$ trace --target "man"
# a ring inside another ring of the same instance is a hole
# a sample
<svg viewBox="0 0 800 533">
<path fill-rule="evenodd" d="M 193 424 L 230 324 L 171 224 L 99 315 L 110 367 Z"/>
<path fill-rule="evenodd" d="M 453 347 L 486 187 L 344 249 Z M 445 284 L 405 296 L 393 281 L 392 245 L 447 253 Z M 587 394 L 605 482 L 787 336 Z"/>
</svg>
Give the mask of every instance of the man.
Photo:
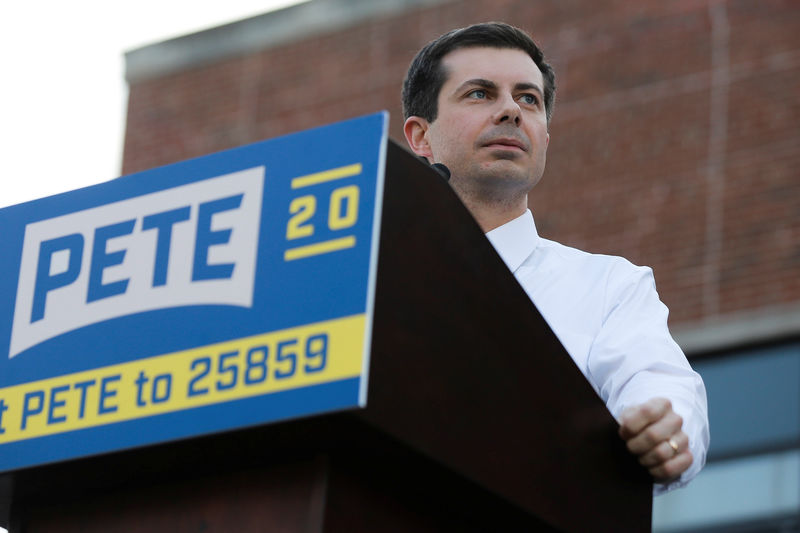
<svg viewBox="0 0 800 533">
<path fill-rule="evenodd" d="M 449 32 L 422 48 L 411 64 L 403 88 L 404 132 L 411 150 L 431 163 L 442 163 L 451 171 L 451 185 L 566 348 L 621 425 L 619 432 L 630 450 L 654 477 L 656 494 L 686 484 L 703 467 L 709 439 L 705 387 L 671 337 L 667 327 L 667 309 L 658 298 L 650 269 L 633 265 L 622 258 L 589 254 L 539 237 L 528 204 L 528 193 L 543 175 L 555 89 L 554 73 L 531 38 L 519 29 L 500 23 L 485 23 Z"/>
</svg>

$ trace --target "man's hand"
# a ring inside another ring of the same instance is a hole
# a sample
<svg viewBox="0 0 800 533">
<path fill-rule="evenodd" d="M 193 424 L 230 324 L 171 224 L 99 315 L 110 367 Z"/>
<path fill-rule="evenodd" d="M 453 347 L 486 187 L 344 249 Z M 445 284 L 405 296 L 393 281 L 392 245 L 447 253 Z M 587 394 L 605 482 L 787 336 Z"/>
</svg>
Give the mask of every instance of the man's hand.
<svg viewBox="0 0 800 533">
<path fill-rule="evenodd" d="M 693 457 L 689 449 L 688 436 L 681 430 L 683 420 L 673 409 L 670 401 L 663 398 L 654 398 L 642 404 L 625 409 L 621 415 L 619 435 L 626 441 L 628 450 L 638 457 L 640 464 L 646 467 L 658 482 L 665 482 L 677 479 L 692 463 Z"/>
</svg>

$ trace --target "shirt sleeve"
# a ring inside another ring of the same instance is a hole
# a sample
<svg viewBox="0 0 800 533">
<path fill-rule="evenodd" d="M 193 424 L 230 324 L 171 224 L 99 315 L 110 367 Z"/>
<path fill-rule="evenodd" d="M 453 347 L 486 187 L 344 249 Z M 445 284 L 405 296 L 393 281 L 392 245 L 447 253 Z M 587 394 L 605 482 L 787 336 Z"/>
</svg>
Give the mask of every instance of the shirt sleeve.
<svg viewBox="0 0 800 533">
<path fill-rule="evenodd" d="M 674 411 L 684 419 L 682 429 L 688 436 L 693 462 L 677 481 L 667 484 L 655 484 L 654 494 L 660 494 L 687 484 L 704 467 L 709 441 L 709 429 L 705 386 L 699 374 L 692 370 L 683 352 L 670 335 L 667 323 L 668 309 L 660 300 L 656 291 L 652 270 L 646 267 L 634 267 L 626 262 L 624 266 L 633 268 L 616 283 L 612 272 L 607 285 L 604 320 L 589 352 L 588 371 L 607 407 L 617 420 L 626 407 L 637 405 L 655 397 L 663 397 L 671 400 Z"/>
</svg>

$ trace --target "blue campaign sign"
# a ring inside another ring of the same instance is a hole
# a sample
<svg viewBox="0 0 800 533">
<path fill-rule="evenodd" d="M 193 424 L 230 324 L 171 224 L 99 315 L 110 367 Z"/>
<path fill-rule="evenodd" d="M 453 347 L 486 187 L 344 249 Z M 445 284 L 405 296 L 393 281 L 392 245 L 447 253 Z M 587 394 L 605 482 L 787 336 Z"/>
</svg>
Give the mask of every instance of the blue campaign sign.
<svg viewBox="0 0 800 533">
<path fill-rule="evenodd" d="M 380 113 L 123 177 L 110 182 L 0 210 L 0 451 L 0 471 L 296 417 L 364 406 L 388 118 Z"/>
</svg>

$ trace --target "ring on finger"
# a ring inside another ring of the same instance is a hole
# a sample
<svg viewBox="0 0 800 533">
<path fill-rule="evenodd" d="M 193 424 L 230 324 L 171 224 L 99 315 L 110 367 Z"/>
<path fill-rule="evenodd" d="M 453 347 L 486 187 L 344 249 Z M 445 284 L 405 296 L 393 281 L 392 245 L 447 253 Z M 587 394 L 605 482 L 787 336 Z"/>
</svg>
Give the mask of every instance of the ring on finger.
<svg viewBox="0 0 800 533">
<path fill-rule="evenodd" d="M 667 441 L 668 444 L 673 451 L 675 453 L 672 455 L 678 455 L 679 451 L 679 447 L 677 443 L 675 441 L 673 437 L 670 437 Z"/>
</svg>

